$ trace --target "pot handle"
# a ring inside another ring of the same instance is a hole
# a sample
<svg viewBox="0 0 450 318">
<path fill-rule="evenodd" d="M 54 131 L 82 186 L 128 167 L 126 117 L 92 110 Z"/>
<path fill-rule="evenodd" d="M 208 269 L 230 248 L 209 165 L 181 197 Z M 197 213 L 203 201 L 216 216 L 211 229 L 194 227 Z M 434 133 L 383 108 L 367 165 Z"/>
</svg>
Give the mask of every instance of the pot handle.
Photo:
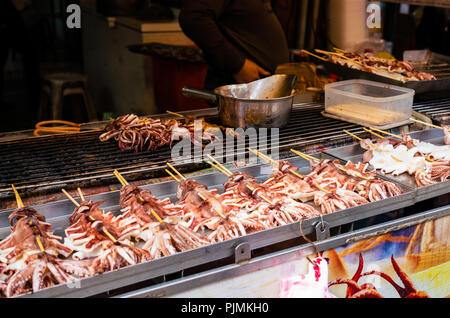
<svg viewBox="0 0 450 318">
<path fill-rule="evenodd" d="M 182 94 L 187 97 L 193 98 L 197 98 L 202 99 L 216 103 L 217 101 L 217 96 L 213 93 L 209 91 L 202 89 L 195 88 L 187 86 L 182 88 Z"/>
</svg>

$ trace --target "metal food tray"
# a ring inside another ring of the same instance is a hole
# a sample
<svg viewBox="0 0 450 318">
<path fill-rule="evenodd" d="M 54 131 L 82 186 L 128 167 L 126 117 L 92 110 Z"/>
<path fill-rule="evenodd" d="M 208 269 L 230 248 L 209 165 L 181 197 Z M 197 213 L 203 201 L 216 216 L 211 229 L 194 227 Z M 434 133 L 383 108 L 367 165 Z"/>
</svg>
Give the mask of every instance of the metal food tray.
<svg viewBox="0 0 450 318">
<path fill-rule="evenodd" d="M 406 173 L 404 173 L 398 176 L 393 176 L 390 174 L 385 174 L 384 178 L 390 181 L 396 182 L 415 189 L 415 202 L 418 202 L 445 194 L 450 193 L 450 180 L 447 181 L 421 187 L 417 187 L 413 176 Z M 358 144 L 335 148 L 323 152 L 335 158 L 345 161 L 350 161 L 354 163 L 362 162 L 363 153 L 366 151 Z M 436 128 L 422 131 L 414 132 L 409 135 L 413 138 L 438 145 L 444 145 L 444 140 L 443 131 L 439 129 Z M 384 175 L 378 172 L 377 175 L 382 176 Z"/>
<path fill-rule="evenodd" d="M 368 72 L 347 67 L 327 61 L 322 62 L 329 72 L 337 74 L 346 79 L 365 79 L 389 84 L 409 88 L 415 90 L 416 95 L 428 95 L 432 98 L 440 97 L 441 98 L 450 96 L 450 76 L 438 73 L 438 69 L 434 68 L 423 70 L 432 74 L 436 73 L 437 80 L 423 81 L 413 81 L 403 82 L 387 77 Z M 439 62 L 445 60 L 447 67 L 450 62 L 450 57 L 439 55 Z M 438 57 L 438 54 L 434 55 Z"/>
<path fill-rule="evenodd" d="M 64 284 L 42 290 L 36 293 L 18 296 L 19 297 L 89 297 L 151 279 L 174 273 L 190 268 L 234 256 L 240 248 L 245 248 L 251 251 L 260 248 L 283 242 L 300 237 L 299 222 L 282 226 L 199 248 L 109 272 L 82 279 L 75 284 Z M 308 235 L 315 232 L 319 240 L 328 237 L 327 233 L 324 234 L 323 226 L 328 229 L 337 227 L 374 216 L 400 209 L 414 204 L 414 189 L 399 183 L 404 193 L 398 196 L 339 211 L 319 217 L 302 220 L 302 227 L 304 234 Z M 64 236 L 64 230 L 68 225 L 68 217 L 74 209 L 73 203 L 68 199 L 45 204 L 30 206 L 46 217 L 56 235 Z M 151 191 L 158 198 L 174 198 L 177 184 L 174 180 L 140 187 Z M 94 201 L 106 201 L 100 208 L 118 214 L 119 208 L 118 204 L 120 191 L 110 192 L 86 197 Z M 220 173 L 214 172 L 192 178 L 212 189 L 217 188 L 220 192 L 227 177 Z M 237 171 L 244 171 L 262 181 L 268 179 L 271 173 L 271 166 L 267 164 L 256 164 L 243 168 L 230 170 Z M 0 211 L 0 238 L 6 237 L 10 232 L 8 217 L 13 209 Z M 310 173 L 309 162 L 298 157 L 286 160 L 300 168 L 300 173 L 305 174 Z M 318 158 L 332 158 L 323 154 L 314 154 Z"/>
</svg>

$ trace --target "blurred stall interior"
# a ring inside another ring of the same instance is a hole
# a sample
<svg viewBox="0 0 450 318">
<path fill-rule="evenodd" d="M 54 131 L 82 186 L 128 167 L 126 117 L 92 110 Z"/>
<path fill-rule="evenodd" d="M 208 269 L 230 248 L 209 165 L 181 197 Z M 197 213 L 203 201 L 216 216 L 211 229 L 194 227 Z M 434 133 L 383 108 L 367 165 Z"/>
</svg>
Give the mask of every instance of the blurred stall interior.
<svg viewBox="0 0 450 318">
<path fill-rule="evenodd" d="M 51 0 L 47 1 L 27 0 L 1 0 L 0 5 L 0 64 L 2 72 L 0 87 L 0 132 L 32 129 L 39 120 L 54 119 L 48 109 L 41 110 L 43 104 L 48 105 L 52 99 L 42 100 L 44 79 L 50 74 L 83 74 L 86 78 L 88 95 L 96 116 L 89 116 L 82 95 L 70 94 L 62 97 L 60 119 L 80 123 L 87 122 L 94 118 L 101 120 L 127 113 L 142 115 L 161 113 L 167 110 L 179 111 L 210 107 L 206 103 L 181 96 L 181 88 L 187 85 L 199 87 L 203 85 L 208 66 L 202 59 L 201 52 L 180 28 L 177 20 L 183 0 Z M 445 55 L 450 55 L 450 8 L 429 5 L 412 5 L 405 1 L 391 1 L 377 2 L 381 8 L 381 28 L 368 30 L 365 24 L 368 16 L 366 9 L 371 1 L 359 0 L 272 0 L 272 6 L 281 23 L 292 52 L 301 49 L 328 49 L 335 47 L 358 51 L 374 51 L 386 53 L 402 60 L 403 51 L 426 49 Z M 315 97 L 307 87 L 323 88 L 324 84 L 334 79 L 313 64 L 314 60 L 293 54 L 290 61 L 294 64 L 281 65 L 279 69 L 300 74 L 298 86 L 300 92 L 297 101 L 307 100 Z M 65 10 L 70 3 L 81 6 L 81 28 L 68 29 L 66 22 L 71 13 Z M 149 50 L 146 54 L 130 51 L 133 44 Z M 194 49 L 189 57 L 183 56 L 186 47 Z"/>
</svg>

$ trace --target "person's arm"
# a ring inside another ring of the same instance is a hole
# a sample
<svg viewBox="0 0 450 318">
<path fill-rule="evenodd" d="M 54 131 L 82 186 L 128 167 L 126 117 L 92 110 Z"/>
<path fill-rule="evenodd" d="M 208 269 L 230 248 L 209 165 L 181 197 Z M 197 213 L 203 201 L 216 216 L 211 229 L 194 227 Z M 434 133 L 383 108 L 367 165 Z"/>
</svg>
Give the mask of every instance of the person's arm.
<svg viewBox="0 0 450 318">
<path fill-rule="evenodd" d="M 209 63 L 213 65 L 218 71 L 234 75 L 237 82 L 248 82 L 259 78 L 259 74 L 269 75 L 268 73 L 253 62 L 247 59 L 244 53 L 229 42 L 222 33 L 217 23 L 225 8 L 230 0 L 185 0 L 179 18 L 179 22 L 185 34 L 195 42 L 203 51 Z"/>
</svg>

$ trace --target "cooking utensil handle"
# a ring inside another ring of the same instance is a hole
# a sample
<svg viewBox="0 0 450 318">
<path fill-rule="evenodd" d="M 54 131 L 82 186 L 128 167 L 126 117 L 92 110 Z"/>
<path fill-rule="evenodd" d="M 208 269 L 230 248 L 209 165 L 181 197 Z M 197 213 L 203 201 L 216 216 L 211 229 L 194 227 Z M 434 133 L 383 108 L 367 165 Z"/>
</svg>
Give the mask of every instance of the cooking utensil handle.
<svg viewBox="0 0 450 318">
<path fill-rule="evenodd" d="M 182 88 L 182 94 L 187 97 L 193 98 L 197 98 L 207 100 L 212 102 L 216 102 L 217 100 L 217 96 L 211 92 L 203 89 L 194 88 L 192 87 L 187 86 Z"/>
</svg>

